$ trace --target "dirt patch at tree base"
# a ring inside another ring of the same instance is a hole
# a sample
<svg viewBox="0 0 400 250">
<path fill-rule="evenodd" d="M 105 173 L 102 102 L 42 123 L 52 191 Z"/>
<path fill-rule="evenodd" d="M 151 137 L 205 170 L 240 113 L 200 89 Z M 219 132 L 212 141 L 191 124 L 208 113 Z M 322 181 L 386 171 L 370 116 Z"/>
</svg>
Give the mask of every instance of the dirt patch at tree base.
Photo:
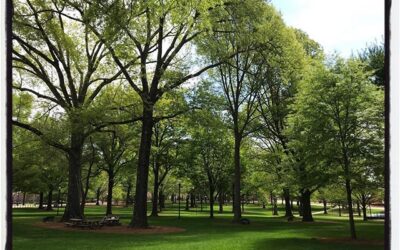
<svg viewBox="0 0 400 250">
<path fill-rule="evenodd" d="M 382 240 L 374 240 L 360 239 L 354 240 L 350 238 L 312 238 L 324 243 L 341 243 L 345 244 L 362 245 L 375 245 L 380 246 L 384 245 L 384 241 Z"/>
<path fill-rule="evenodd" d="M 50 222 L 46 223 L 40 222 L 34 225 L 42 228 L 68 231 L 72 231 L 74 232 L 81 231 L 99 233 L 104 233 L 127 234 L 156 234 L 175 233 L 187 231 L 183 228 L 176 227 L 158 226 L 150 226 L 147 228 L 131 228 L 126 225 L 118 226 L 103 226 L 102 228 L 94 229 L 88 229 L 72 227 L 67 227 L 64 223 L 56 222 Z"/>
</svg>

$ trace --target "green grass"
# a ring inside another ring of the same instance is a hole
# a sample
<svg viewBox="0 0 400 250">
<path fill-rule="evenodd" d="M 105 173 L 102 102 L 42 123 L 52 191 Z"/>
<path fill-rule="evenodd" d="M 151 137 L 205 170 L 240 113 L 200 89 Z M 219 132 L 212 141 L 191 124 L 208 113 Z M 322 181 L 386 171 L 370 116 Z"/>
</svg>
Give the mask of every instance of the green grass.
<svg viewBox="0 0 400 250">
<path fill-rule="evenodd" d="M 40 249 L 124 249 L 213 249 L 291 249 L 295 250 L 330 249 L 383 249 L 383 245 L 343 243 L 339 242 L 333 243 L 321 242 L 318 238 L 349 238 L 348 222 L 346 217 L 337 217 L 337 213 L 325 215 L 314 215 L 315 223 L 304 223 L 299 221 L 287 222 L 285 218 L 278 216 L 272 216 L 271 208 L 263 209 L 254 205 L 247 205 L 243 216 L 251 220 L 251 225 L 238 225 L 231 222 L 232 218 L 231 207 L 227 205 L 223 214 L 214 213 L 216 218 L 209 220 L 205 205 L 202 213 L 199 208 L 181 212 L 181 219 L 177 218 L 177 204 L 169 207 L 156 218 L 149 217 L 150 225 L 174 226 L 185 228 L 186 232 L 167 234 L 139 235 L 105 234 L 99 231 L 93 232 L 86 230 L 68 231 L 44 229 L 33 225 L 47 215 L 55 215 L 57 211 L 51 212 L 45 212 L 32 208 L 19 208 L 13 210 L 13 249 L 27 249 L 31 250 Z M 363 222 L 360 218 L 356 217 L 356 228 L 359 240 L 384 240 L 384 226 L 382 221 Z M 132 212 L 131 208 L 114 208 L 113 213 L 120 216 L 122 223 L 126 226 L 129 222 Z M 105 207 L 88 207 L 85 212 L 87 217 L 102 217 L 105 212 Z M 283 215 L 283 207 L 279 208 L 280 215 Z M 321 207 L 315 207 L 314 211 L 320 211 Z"/>
</svg>

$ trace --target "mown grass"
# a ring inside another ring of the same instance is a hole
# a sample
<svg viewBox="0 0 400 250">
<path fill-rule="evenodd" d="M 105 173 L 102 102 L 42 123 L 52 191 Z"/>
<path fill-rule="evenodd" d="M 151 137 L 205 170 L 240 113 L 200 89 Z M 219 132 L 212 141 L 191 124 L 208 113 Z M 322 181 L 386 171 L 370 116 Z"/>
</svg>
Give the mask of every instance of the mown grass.
<svg viewBox="0 0 400 250">
<path fill-rule="evenodd" d="M 207 206 L 202 207 L 204 212 L 200 212 L 200 208 L 193 208 L 189 211 L 181 211 L 181 219 L 178 219 L 177 205 L 170 206 L 157 217 L 149 217 L 150 225 L 184 227 L 186 232 L 166 234 L 140 235 L 106 234 L 99 231 L 93 232 L 88 230 L 66 231 L 41 228 L 34 225 L 44 217 L 50 215 L 55 215 L 56 211 L 49 212 L 39 211 L 34 208 L 19 208 L 13 210 L 13 249 L 42 249 L 135 249 L 224 249 L 291 249 L 296 250 L 329 249 L 383 249 L 383 244 L 371 244 L 371 242 L 349 242 L 338 240 L 326 242 L 319 239 L 324 238 L 342 239 L 349 237 L 348 222 L 346 216 L 338 217 L 336 211 L 328 215 L 318 214 L 314 216 L 316 222 L 310 223 L 304 223 L 297 219 L 293 223 L 280 216 L 273 216 L 270 208 L 265 209 L 251 204 L 246 206 L 243 216 L 251 220 L 251 225 L 240 225 L 232 223 L 231 206 L 226 206 L 223 214 L 215 213 L 215 219 L 208 219 Z M 383 242 L 384 234 L 384 226 L 382 221 L 375 221 L 363 222 L 360 217 L 356 217 L 356 227 L 359 241 L 371 240 Z M 113 209 L 113 213 L 120 216 L 124 227 L 128 225 L 133 209 L 117 207 Z M 104 206 L 92 206 L 87 208 L 85 213 L 87 217 L 102 217 L 106 211 Z M 321 207 L 315 206 L 313 211 L 321 211 Z M 280 206 L 280 215 L 283 215 L 283 208 Z"/>
</svg>

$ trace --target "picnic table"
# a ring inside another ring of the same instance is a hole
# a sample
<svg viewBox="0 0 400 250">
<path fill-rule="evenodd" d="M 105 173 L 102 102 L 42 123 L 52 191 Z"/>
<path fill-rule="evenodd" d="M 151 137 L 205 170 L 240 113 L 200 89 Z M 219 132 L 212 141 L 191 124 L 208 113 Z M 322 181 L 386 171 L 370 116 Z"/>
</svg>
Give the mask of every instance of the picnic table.
<svg viewBox="0 0 400 250">
<path fill-rule="evenodd" d="M 103 225 L 100 221 L 96 220 L 85 220 L 78 218 L 73 218 L 64 224 L 66 225 L 66 226 L 82 228 L 93 229 L 99 228 L 103 226 Z"/>
</svg>

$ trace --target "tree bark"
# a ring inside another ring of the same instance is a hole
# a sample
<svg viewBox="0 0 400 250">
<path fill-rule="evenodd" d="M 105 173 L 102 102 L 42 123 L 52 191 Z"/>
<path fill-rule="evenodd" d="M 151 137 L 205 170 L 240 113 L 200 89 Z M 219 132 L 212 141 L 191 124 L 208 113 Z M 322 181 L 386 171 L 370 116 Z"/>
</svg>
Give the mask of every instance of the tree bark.
<svg viewBox="0 0 400 250">
<path fill-rule="evenodd" d="M 38 209 L 43 209 L 43 199 L 44 193 L 42 192 L 40 192 L 39 197 L 39 205 Z"/>
<path fill-rule="evenodd" d="M 323 200 L 324 212 L 324 214 L 328 214 L 327 209 L 327 202 L 324 198 Z"/>
<path fill-rule="evenodd" d="M 23 192 L 22 206 L 23 205 L 25 205 L 26 196 L 26 192 Z"/>
<path fill-rule="evenodd" d="M 311 196 L 311 192 L 307 189 L 301 192 L 302 215 L 303 217 L 302 220 L 302 221 L 307 222 L 311 222 L 315 221 L 313 219 L 311 205 L 311 199 L 310 201 Z"/>
<path fill-rule="evenodd" d="M 241 188 L 241 172 L 240 153 L 240 149 L 241 139 L 239 134 L 235 131 L 235 136 L 234 157 L 234 163 L 235 167 L 234 174 L 234 190 L 233 205 L 234 219 L 233 221 L 237 223 L 240 222 L 241 216 L 241 196 L 240 192 Z"/>
<path fill-rule="evenodd" d="M 144 103 L 143 108 L 142 129 L 141 136 L 141 140 L 139 150 L 139 154 L 136 183 L 135 197 L 135 201 L 132 220 L 131 219 L 130 225 L 131 227 L 142 228 L 148 228 L 147 213 L 147 201 L 148 179 L 149 164 L 151 144 L 153 129 L 153 104 L 149 103 Z"/>
<path fill-rule="evenodd" d="M 128 183 L 127 189 L 125 202 L 125 206 L 127 207 L 129 206 L 131 202 L 130 201 L 131 191 L 132 187 L 131 183 Z"/>
<path fill-rule="evenodd" d="M 82 197 L 81 188 L 81 171 L 82 151 L 84 140 L 83 135 L 79 132 L 72 132 L 70 137 L 71 143 L 71 147 L 68 156 L 69 163 L 68 186 L 67 202 L 63 216 L 62 221 L 67 221 L 72 218 L 83 218 L 83 212 L 81 208 L 81 195 Z M 71 129 L 76 129 L 75 127 Z"/>
<path fill-rule="evenodd" d="M 47 202 L 47 206 L 46 210 L 50 211 L 51 209 L 52 211 L 52 198 L 53 188 L 50 188 L 49 190 Z"/>
<path fill-rule="evenodd" d="M 210 213 L 209 218 L 212 218 L 210 219 L 214 218 L 214 193 L 215 191 L 213 187 L 212 189 L 211 185 L 209 190 L 210 200 L 209 204 L 210 208 Z"/>
<path fill-rule="evenodd" d="M 278 215 L 277 203 L 278 201 L 277 202 L 277 197 L 273 197 L 273 215 Z"/>
<path fill-rule="evenodd" d="M 223 208 L 224 198 L 222 193 L 220 192 L 218 199 L 219 197 L 219 209 L 218 213 L 223 213 Z"/>
<path fill-rule="evenodd" d="M 101 189 L 99 186 L 96 192 L 96 206 L 99 206 L 100 204 L 100 195 Z"/>
<path fill-rule="evenodd" d="M 362 196 L 361 203 L 363 215 L 363 221 L 367 221 L 367 204 L 366 197 L 363 193 Z"/>
<path fill-rule="evenodd" d="M 285 217 L 293 217 L 293 215 L 290 202 L 290 193 L 289 189 L 284 188 L 286 189 L 283 190 L 285 202 Z"/>
<path fill-rule="evenodd" d="M 112 167 L 108 173 L 108 187 L 107 200 L 107 204 L 106 215 L 111 215 L 112 213 L 112 208 L 113 196 L 114 178 L 113 170 Z"/>
<path fill-rule="evenodd" d="M 189 211 L 189 200 L 190 196 L 188 193 L 186 196 L 186 200 L 185 211 Z"/>
<path fill-rule="evenodd" d="M 152 199 L 152 209 L 151 216 L 157 217 L 158 215 L 158 203 L 159 185 L 159 164 L 156 156 L 153 163 L 155 164 L 153 171 L 154 177 L 154 183 Z"/>
<path fill-rule="evenodd" d="M 361 214 L 360 203 L 358 200 L 356 204 L 357 206 L 357 212 L 359 217 L 361 217 Z"/>
<path fill-rule="evenodd" d="M 352 198 L 351 196 L 352 194 L 350 180 L 349 178 L 346 178 L 346 185 L 347 199 L 349 216 L 350 232 L 352 240 L 357 238 L 356 235 L 354 219 L 352 202 Z"/>
</svg>

